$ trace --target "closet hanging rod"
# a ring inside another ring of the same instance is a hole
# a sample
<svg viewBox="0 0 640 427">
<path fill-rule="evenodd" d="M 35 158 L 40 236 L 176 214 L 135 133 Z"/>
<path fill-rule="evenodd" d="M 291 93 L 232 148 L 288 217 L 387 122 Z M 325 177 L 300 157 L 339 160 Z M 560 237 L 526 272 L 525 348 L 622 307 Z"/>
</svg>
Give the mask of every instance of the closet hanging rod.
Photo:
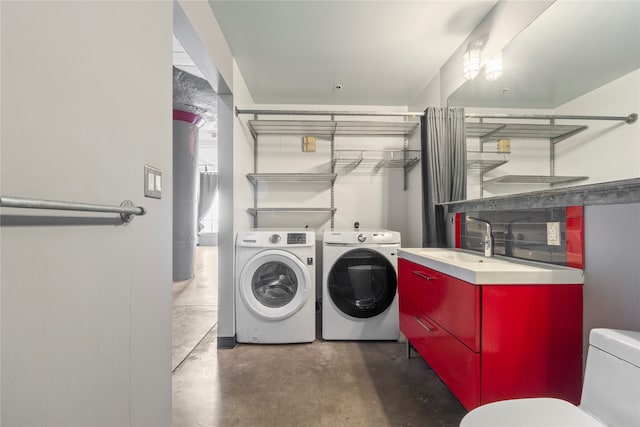
<svg viewBox="0 0 640 427">
<path fill-rule="evenodd" d="M 242 114 L 281 115 L 326 115 L 349 116 L 389 116 L 412 117 L 419 117 L 424 116 L 424 112 L 390 112 L 362 111 L 324 111 L 302 110 L 260 110 L 240 109 L 236 107 L 236 116 Z M 574 115 L 537 115 L 515 114 L 474 114 L 470 113 L 465 115 L 466 118 L 489 119 L 523 119 L 546 120 L 560 119 L 575 120 L 603 120 L 624 121 L 629 124 L 634 123 L 638 117 L 638 113 L 632 113 L 626 116 L 596 116 Z"/>
<path fill-rule="evenodd" d="M 57 210 L 118 213 L 124 222 L 128 222 L 132 221 L 134 215 L 145 215 L 146 211 L 143 207 L 134 205 L 130 200 L 125 200 L 118 206 L 70 202 L 23 198 L 6 196 L 0 196 L 0 207 L 40 209 Z"/>
<path fill-rule="evenodd" d="M 557 119 L 580 120 L 605 120 L 624 121 L 629 124 L 633 123 L 638 119 L 638 114 L 634 113 L 625 116 L 593 116 L 571 115 L 529 115 L 507 114 L 466 114 L 465 118 L 490 119 L 529 119 L 550 120 Z"/>
<path fill-rule="evenodd" d="M 238 109 L 236 106 L 236 116 L 243 114 L 274 115 L 325 115 L 348 116 L 389 116 L 412 117 L 419 117 L 425 114 L 422 112 L 388 112 L 366 111 L 324 111 L 302 110 L 260 110 Z"/>
</svg>

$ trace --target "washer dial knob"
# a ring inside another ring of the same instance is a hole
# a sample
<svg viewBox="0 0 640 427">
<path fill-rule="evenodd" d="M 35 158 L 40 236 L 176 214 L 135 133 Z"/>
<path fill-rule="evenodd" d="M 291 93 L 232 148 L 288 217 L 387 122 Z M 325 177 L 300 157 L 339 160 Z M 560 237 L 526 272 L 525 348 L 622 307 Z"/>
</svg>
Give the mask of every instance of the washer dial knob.
<svg viewBox="0 0 640 427">
<path fill-rule="evenodd" d="M 276 244 L 280 242 L 281 240 L 281 236 L 278 234 L 272 234 L 269 238 L 269 242 L 273 244 Z"/>
<path fill-rule="evenodd" d="M 357 237 L 357 238 L 359 242 L 363 243 L 365 242 L 367 238 L 365 234 L 359 234 Z"/>
</svg>

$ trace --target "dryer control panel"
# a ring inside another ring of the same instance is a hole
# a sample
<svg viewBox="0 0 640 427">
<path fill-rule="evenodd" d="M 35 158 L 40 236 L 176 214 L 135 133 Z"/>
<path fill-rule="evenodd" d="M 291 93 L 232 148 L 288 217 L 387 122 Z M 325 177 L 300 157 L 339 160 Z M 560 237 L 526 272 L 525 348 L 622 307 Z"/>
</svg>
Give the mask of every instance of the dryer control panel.
<svg viewBox="0 0 640 427">
<path fill-rule="evenodd" d="M 389 244 L 400 244 L 400 233 L 395 231 L 383 230 L 361 230 L 357 231 L 330 231 L 324 232 L 323 239 L 324 244 L 353 245 L 366 245 Z"/>
<path fill-rule="evenodd" d="M 306 237 L 307 237 L 306 233 L 287 233 L 287 244 L 306 244 Z"/>
</svg>

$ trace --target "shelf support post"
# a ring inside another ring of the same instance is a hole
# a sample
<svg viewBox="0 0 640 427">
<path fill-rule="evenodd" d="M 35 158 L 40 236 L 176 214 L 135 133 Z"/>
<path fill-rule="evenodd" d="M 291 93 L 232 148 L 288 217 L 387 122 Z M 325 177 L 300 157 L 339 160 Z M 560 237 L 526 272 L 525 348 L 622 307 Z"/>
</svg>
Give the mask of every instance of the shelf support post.
<svg viewBox="0 0 640 427">
<path fill-rule="evenodd" d="M 550 176 L 555 176 L 555 144 L 552 138 L 549 142 L 550 154 Z M 553 119 L 550 119 L 550 124 L 551 126 L 555 125 L 555 119 L 551 118 Z"/>
<path fill-rule="evenodd" d="M 408 172 L 409 174 L 408 161 L 409 161 L 408 156 L 409 138 L 408 136 L 404 138 L 403 143 L 403 190 L 406 191 L 408 190 Z"/>
<path fill-rule="evenodd" d="M 330 219 L 331 228 L 332 230 L 335 226 L 335 179 L 331 180 L 330 197 L 330 206 L 331 210 Z M 331 136 L 330 147 L 331 174 L 335 174 L 334 149 L 335 151 L 335 129 Z M 331 120 L 335 122 L 335 116 L 331 114 Z"/>
<path fill-rule="evenodd" d="M 254 173 L 257 174 L 258 172 L 258 136 L 254 134 L 254 145 L 253 149 L 254 155 L 254 166 L 253 164 Z M 255 210 L 258 206 L 258 193 L 259 189 L 258 187 L 258 183 L 256 182 L 253 193 L 253 203 Z M 253 216 L 253 224 L 254 228 L 258 228 L 258 215 L 257 210 Z M 254 120 L 258 120 L 258 114 L 254 114 Z"/>
</svg>

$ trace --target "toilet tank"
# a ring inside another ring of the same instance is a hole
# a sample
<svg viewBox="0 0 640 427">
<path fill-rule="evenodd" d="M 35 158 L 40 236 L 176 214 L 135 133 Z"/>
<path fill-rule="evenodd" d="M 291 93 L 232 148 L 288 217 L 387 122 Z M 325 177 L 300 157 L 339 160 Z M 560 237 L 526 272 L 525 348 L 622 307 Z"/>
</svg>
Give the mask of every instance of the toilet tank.
<svg viewBox="0 0 640 427">
<path fill-rule="evenodd" d="M 590 335 L 586 369 L 580 408 L 609 425 L 614 426 L 640 426 L 640 332 L 608 329 L 593 329 Z"/>
</svg>

